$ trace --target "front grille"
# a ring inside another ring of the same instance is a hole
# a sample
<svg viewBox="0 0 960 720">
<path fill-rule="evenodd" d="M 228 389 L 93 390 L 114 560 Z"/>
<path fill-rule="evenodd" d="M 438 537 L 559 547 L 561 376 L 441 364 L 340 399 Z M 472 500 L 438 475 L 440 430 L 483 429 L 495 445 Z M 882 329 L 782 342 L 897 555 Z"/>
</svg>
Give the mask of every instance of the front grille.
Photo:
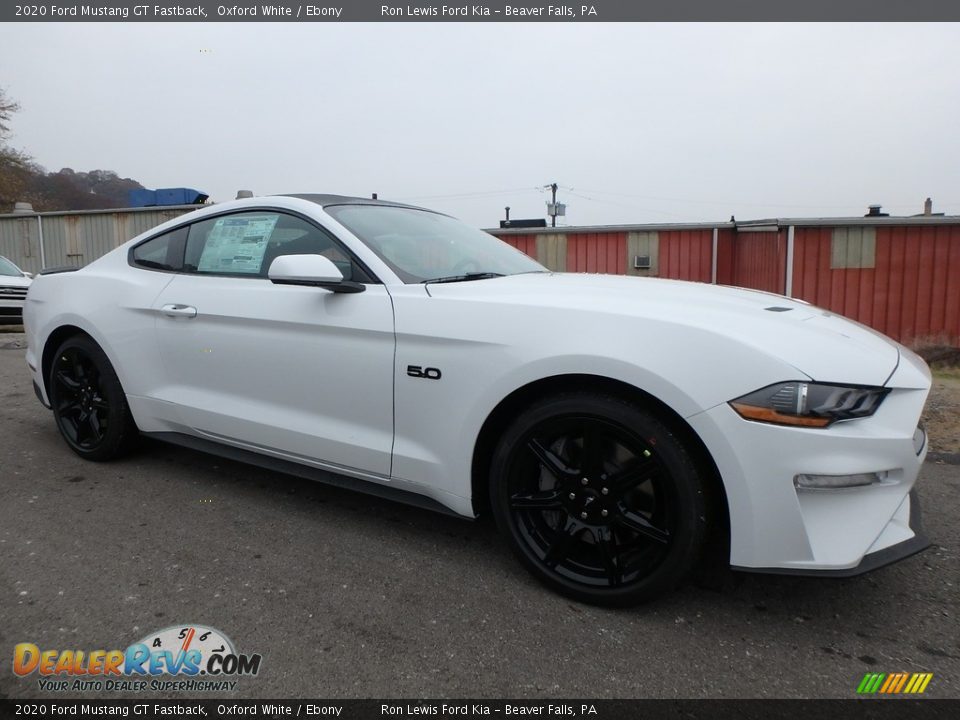
<svg viewBox="0 0 960 720">
<path fill-rule="evenodd" d="M 28 288 L 5 286 L 0 285 L 0 300 L 5 299 L 18 299 L 22 300 L 26 298 Z"/>
</svg>

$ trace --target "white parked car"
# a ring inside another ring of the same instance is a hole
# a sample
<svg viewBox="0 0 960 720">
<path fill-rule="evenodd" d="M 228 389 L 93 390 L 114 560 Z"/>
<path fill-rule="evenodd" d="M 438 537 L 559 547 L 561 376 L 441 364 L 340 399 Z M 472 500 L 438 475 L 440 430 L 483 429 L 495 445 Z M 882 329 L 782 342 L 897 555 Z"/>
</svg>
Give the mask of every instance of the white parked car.
<svg viewBox="0 0 960 720">
<path fill-rule="evenodd" d="M 550 587 L 585 602 L 632 604 L 674 587 L 706 556 L 755 572 L 852 575 L 924 549 L 914 485 L 926 451 L 926 436 L 918 424 L 930 384 L 929 370 L 914 353 L 871 330 L 807 304 L 760 292 L 660 279 L 553 273 L 501 241 L 442 214 L 389 202 L 321 195 L 250 198 L 205 208 L 160 225 L 77 271 L 39 275 L 26 298 L 27 359 L 37 391 L 70 448 L 86 459 L 107 460 L 124 451 L 138 433 L 472 518 L 489 510 L 525 567 Z"/>
<path fill-rule="evenodd" d="M 24 272 L 6 257 L 0 256 L 0 325 L 9 324 L 15 324 L 19 325 L 22 321 L 23 306 L 27 291 L 32 281 L 30 273 Z"/>
</svg>

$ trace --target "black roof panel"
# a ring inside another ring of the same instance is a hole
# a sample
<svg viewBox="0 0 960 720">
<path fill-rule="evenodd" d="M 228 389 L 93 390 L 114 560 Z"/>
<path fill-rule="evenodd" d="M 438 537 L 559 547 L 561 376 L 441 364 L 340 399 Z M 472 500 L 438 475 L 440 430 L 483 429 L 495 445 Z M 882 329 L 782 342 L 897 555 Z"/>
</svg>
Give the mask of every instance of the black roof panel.
<svg viewBox="0 0 960 720">
<path fill-rule="evenodd" d="M 424 210 L 428 209 L 407 204 L 385 200 L 328 194 L 281 193 L 280 195 L 287 197 L 291 197 L 313 202 L 324 207 L 338 205 L 374 205 Z"/>
</svg>

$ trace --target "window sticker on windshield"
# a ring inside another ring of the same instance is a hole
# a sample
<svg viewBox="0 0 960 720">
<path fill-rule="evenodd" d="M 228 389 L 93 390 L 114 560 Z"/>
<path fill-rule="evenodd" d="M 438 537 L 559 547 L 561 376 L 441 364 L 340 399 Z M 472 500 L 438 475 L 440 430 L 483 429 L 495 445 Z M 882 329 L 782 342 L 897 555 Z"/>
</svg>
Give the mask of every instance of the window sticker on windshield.
<svg viewBox="0 0 960 720">
<path fill-rule="evenodd" d="M 216 221 L 207 238 L 198 266 L 199 272 L 244 273 L 259 274 L 268 243 L 278 219 L 277 215 L 258 216 L 230 217 L 222 218 Z"/>
</svg>

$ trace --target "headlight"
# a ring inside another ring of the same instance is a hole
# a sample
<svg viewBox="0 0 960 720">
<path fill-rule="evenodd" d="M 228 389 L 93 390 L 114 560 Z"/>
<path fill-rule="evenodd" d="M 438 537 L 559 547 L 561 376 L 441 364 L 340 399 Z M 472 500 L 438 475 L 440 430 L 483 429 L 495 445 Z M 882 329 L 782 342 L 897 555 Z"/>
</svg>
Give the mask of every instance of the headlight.
<svg viewBox="0 0 960 720">
<path fill-rule="evenodd" d="M 730 401 L 730 405 L 745 419 L 782 425 L 824 428 L 838 421 L 867 417 L 873 415 L 888 392 L 889 388 L 839 385 L 794 381 L 771 385 Z"/>
</svg>

